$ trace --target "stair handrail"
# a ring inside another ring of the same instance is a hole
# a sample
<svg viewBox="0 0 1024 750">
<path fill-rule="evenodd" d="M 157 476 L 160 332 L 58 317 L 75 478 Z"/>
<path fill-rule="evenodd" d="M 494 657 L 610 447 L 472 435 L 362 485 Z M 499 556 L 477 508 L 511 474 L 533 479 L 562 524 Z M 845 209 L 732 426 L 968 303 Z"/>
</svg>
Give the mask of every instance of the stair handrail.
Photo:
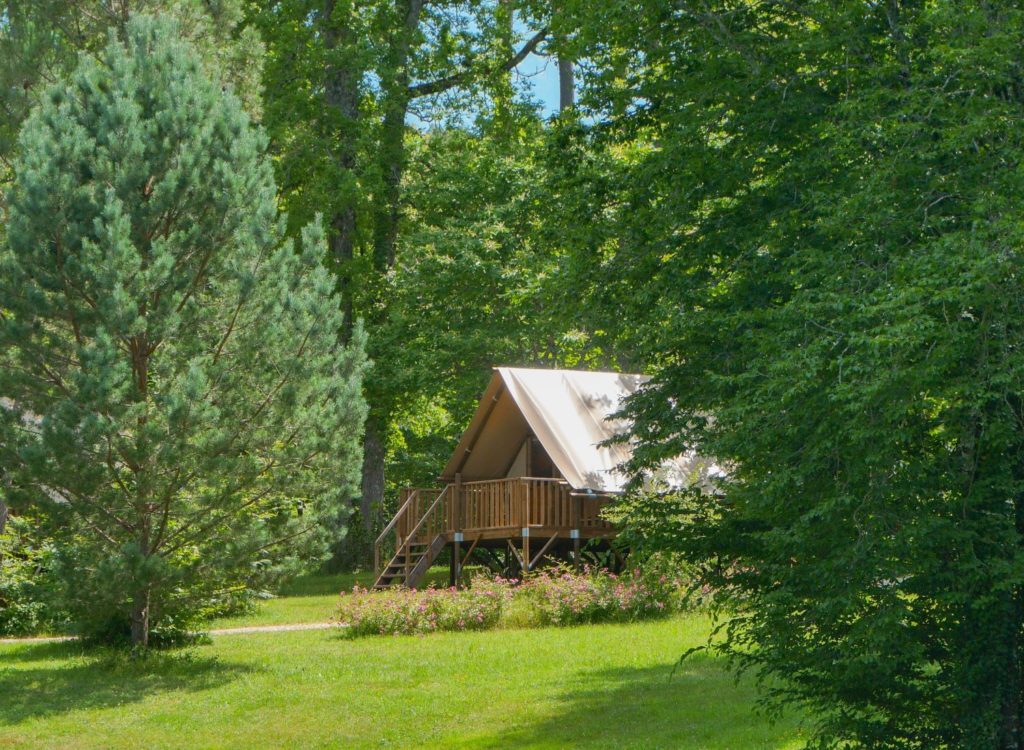
<svg viewBox="0 0 1024 750">
<path fill-rule="evenodd" d="M 396 559 L 411 548 L 411 544 L 416 535 L 427 519 L 435 510 L 448 491 L 451 485 L 446 485 L 446 487 L 439 493 L 437 497 L 426 511 L 421 516 L 414 528 L 410 531 L 401 547 L 396 552 L 395 559 Z M 408 570 L 406 570 L 406 575 L 408 575 Z M 408 560 L 406 568 L 408 568 Z"/>
<path fill-rule="evenodd" d="M 428 517 L 433 513 L 437 506 L 447 493 L 451 485 L 447 485 L 439 494 L 431 505 L 421 516 L 417 524 L 407 535 L 405 544 L 403 544 L 402 548 L 409 544 L 418 532 Z"/>
<path fill-rule="evenodd" d="M 374 545 L 374 550 L 375 578 L 379 576 L 381 571 L 381 557 L 380 550 L 385 538 L 394 528 L 402 516 L 407 513 L 411 503 L 419 497 L 420 488 L 414 488 L 405 502 L 377 538 Z"/>
</svg>

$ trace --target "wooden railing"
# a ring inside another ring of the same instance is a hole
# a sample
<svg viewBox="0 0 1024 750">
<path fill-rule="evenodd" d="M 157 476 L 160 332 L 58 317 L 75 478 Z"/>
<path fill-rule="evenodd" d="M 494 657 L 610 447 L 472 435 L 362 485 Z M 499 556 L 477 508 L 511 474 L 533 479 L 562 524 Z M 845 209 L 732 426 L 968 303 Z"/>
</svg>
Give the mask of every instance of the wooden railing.
<svg viewBox="0 0 1024 750">
<path fill-rule="evenodd" d="M 400 491 L 399 501 L 405 500 L 408 507 L 406 513 L 396 526 L 398 546 L 402 545 L 411 534 L 415 534 L 414 543 L 429 543 L 437 533 L 446 532 L 447 507 L 450 502 L 450 493 L 447 488 L 409 488 Z M 449 495 L 442 500 L 442 508 L 444 512 L 440 514 L 436 513 L 431 514 L 430 522 L 421 527 L 416 528 L 426 512 L 440 495 L 445 493 Z"/>
<path fill-rule="evenodd" d="M 399 510 L 374 542 L 374 559 L 375 577 L 381 573 L 384 554 L 390 558 L 405 553 L 408 557 L 413 544 L 428 544 L 440 533 L 446 531 L 448 497 L 451 495 L 448 487 L 442 489 L 430 488 L 401 488 L 399 498 Z M 394 545 L 394 553 L 383 552 L 389 546 L 389 537 L 393 537 Z"/>
<path fill-rule="evenodd" d="M 404 488 L 399 493 L 399 510 L 375 542 L 375 573 L 379 576 L 385 556 L 406 567 L 406 577 L 414 561 L 414 546 L 431 544 L 438 535 L 458 531 L 471 535 L 490 530 L 506 530 L 510 536 L 518 536 L 522 529 L 542 527 L 567 534 L 572 530 L 611 531 L 614 526 L 600 516 L 601 509 L 611 500 L 609 496 L 574 492 L 565 480 L 525 477 L 449 484 L 443 488 Z M 393 552 L 383 550 L 391 549 L 391 536 L 394 543 Z"/>
<path fill-rule="evenodd" d="M 461 510 L 461 524 L 451 519 L 449 528 L 470 531 L 503 528 L 547 527 L 567 530 L 574 529 L 611 529 L 612 525 L 600 517 L 600 510 L 609 500 L 608 496 L 575 494 L 564 480 L 541 478 L 511 478 L 505 479 L 462 483 L 460 488 L 458 505 Z"/>
</svg>

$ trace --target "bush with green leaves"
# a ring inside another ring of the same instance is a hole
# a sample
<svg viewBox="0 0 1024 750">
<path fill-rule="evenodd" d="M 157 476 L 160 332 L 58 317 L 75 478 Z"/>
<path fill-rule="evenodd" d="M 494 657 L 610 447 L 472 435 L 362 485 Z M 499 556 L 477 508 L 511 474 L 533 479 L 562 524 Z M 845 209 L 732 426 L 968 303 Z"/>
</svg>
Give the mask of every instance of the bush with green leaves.
<svg viewBox="0 0 1024 750">
<path fill-rule="evenodd" d="M 146 645 L 151 628 L 183 629 L 301 560 L 320 560 L 357 482 L 365 408 L 362 393 L 364 335 L 356 324 L 348 346 L 338 342 L 345 324 L 333 279 L 322 263 L 326 250 L 322 229 L 315 222 L 304 230 L 300 248 L 285 240 L 266 139 L 232 93 L 207 78 L 201 61 L 170 20 L 139 16 L 96 57 L 83 57 L 72 77 L 45 92 L 22 129 L 15 181 L 8 197 L 7 241 L 0 249 L 0 457 L 13 509 L 32 507 L 57 545 L 63 597 L 81 632 Z"/>
<path fill-rule="evenodd" d="M 473 578 L 468 588 L 411 590 L 403 588 L 377 591 L 355 588 L 351 594 L 343 594 L 338 617 L 350 637 L 379 634 L 419 634 L 449 630 L 479 630 L 500 627 L 530 627 L 563 626 L 602 622 L 627 622 L 661 617 L 680 610 L 684 605 L 685 583 L 669 572 L 655 568 L 645 570 L 636 567 L 622 577 L 603 569 L 584 568 L 580 573 L 564 565 L 530 574 L 525 580 L 494 578 L 481 575 Z"/>
<path fill-rule="evenodd" d="M 644 574 L 641 568 L 634 568 L 621 576 L 604 570 L 592 570 L 586 566 L 580 574 L 566 567 L 557 567 L 532 574 L 520 585 L 517 594 L 534 614 L 538 625 L 573 625 L 602 622 L 629 622 L 659 617 L 679 610 L 681 581 L 660 571 L 657 575 Z"/>
<path fill-rule="evenodd" d="M 20 636 L 62 629 L 68 615 L 59 608 L 54 596 L 55 583 L 54 574 L 55 555 L 52 543 L 41 536 L 30 518 L 10 517 L 0 535 L 0 635 Z"/>
<path fill-rule="evenodd" d="M 478 578 L 470 588 L 459 590 L 454 588 L 415 590 L 402 588 L 386 591 L 376 591 L 355 587 L 351 593 L 343 594 L 338 616 L 350 637 L 381 634 L 403 635 L 462 630 L 487 630 L 496 626 L 512 595 L 510 587 L 503 581 L 486 581 Z"/>
</svg>

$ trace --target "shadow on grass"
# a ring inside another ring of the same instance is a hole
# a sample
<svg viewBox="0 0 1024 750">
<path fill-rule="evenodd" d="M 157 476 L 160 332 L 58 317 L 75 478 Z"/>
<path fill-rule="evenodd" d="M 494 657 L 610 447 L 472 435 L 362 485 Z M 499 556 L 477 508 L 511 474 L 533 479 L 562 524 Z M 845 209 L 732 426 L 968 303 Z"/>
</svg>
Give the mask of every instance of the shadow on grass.
<svg viewBox="0 0 1024 750">
<path fill-rule="evenodd" d="M 166 653 L 155 652 L 137 660 L 124 652 L 90 649 L 71 643 L 47 643 L 25 647 L 4 653 L 0 660 L 0 726 L 13 725 L 31 718 L 48 716 L 75 710 L 119 706 L 140 701 L 157 693 L 178 690 L 196 692 L 218 687 L 244 673 L 252 671 L 251 667 L 223 663 L 214 657 L 197 656 L 193 651 Z M 32 666 L 8 667 L 20 663 Z"/>
<path fill-rule="evenodd" d="M 719 660 L 699 655 L 688 660 L 670 680 L 671 667 L 602 669 L 585 673 L 557 697 L 557 709 L 544 718 L 496 736 L 476 737 L 466 747 L 481 748 L 613 748 L 693 750 L 781 750 L 802 745 L 799 718 L 789 715 L 773 723 L 756 710 L 757 691 L 751 681 L 736 681 Z"/>
<path fill-rule="evenodd" d="M 26 641 L 21 644 L 4 644 L 2 655 L 0 655 L 0 671 L 5 665 L 20 662 L 32 662 L 49 659 L 88 655 L 89 651 L 86 647 L 73 640 L 66 641 L 42 641 L 38 642 Z"/>
</svg>

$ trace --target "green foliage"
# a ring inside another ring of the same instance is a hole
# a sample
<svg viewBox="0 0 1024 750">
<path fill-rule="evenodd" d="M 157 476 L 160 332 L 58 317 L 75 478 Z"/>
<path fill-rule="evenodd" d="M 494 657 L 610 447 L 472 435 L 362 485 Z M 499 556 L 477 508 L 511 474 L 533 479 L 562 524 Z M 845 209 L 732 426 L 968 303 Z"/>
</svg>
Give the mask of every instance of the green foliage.
<svg viewBox="0 0 1024 750">
<path fill-rule="evenodd" d="M 178 20 L 180 33 L 197 47 L 208 75 L 232 89 L 242 100 L 246 110 L 257 117 L 260 112 L 260 83 L 264 51 L 255 30 L 239 28 L 242 17 L 241 0 L 125 0 L 114 3 L 109 0 L 8 0 L 4 3 L 0 28 L 0 111 L 4 115 L 0 120 L 0 181 L 9 182 L 11 161 L 16 152 L 18 132 L 31 107 L 39 102 L 49 83 L 67 74 L 74 68 L 79 54 L 98 55 L 103 48 L 111 31 L 123 35 L 129 18 L 133 13 L 166 14 Z"/>
<path fill-rule="evenodd" d="M 634 507 L 639 531 L 661 512 L 666 527 L 649 538 L 702 564 L 728 619 L 718 646 L 740 665 L 781 680 L 768 697 L 812 707 L 821 745 L 881 748 L 1002 748 L 1019 746 L 1024 713 L 1024 479 L 1021 393 L 1024 379 L 1020 248 L 1024 101 L 1017 50 L 1024 31 L 1024 13 L 1016 3 L 951 4 L 895 2 L 709 3 L 573 4 L 581 44 L 594 63 L 584 100 L 592 109 L 592 141 L 633 157 L 618 163 L 621 180 L 606 204 L 619 220 L 618 243 L 593 261 L 600 270 L 585 291 L 607 319 L 624 318 L 620 334 L 661 366 L 651 388 L 633 403 L 639 467 L 694 446 L 731 469 L 718 494 Z"/>
<path fill-rule="evenodd" d="M 54 599 L 54 550 L 52 544 L 41 538 L 30 518 L 11 517 L 0 535 L 0 635 L 18 636 L 58 630 L 64 623 L 66 616 Z"/>
<path fill-rule="evenodd" d="M 382 592 L 355 587 L 351 593 L 342 595 L 342 603 L 338 610 L 338 619 L 345 627 L 345 636 L 355 638 L 370 635 L 406 635 L 448 631 L 487 630 L 495 627 L 512 596 L 512 590 L 503 582 L 479 580 L 466 590 L 429 588 L 419 591 L 404 589 Z"/>
<path fill-rule="evenodd" d="M 494 365 L 582 360 L 591 355 L 584 327 L 566 325 L 557 283 L 544 283 L 563 258 L 551 242 L 533 242 L 539 217 L 547 211 L 543 189 L 544 129 L 522 80 L 509 74 L 506 66 L 526 41 L 548 24 L 549 7 L 501 2 L 330 2 L 314 7 L 302 0 L 249 4 L 248 20 L 268 44 L 265 120 L 275 155 L 282 200 L 293 232 L 319 210 L 327 216 L 330 262 L 346 307 L 367 319 L 369 352 L 378 369 L 365 386 L 370 409 L 358 530 L 353 526 L 334 562 L 362 563 L 396 486 L 432 482 Z M 429 413 L 431 427 L 415 423 Z"/>
<path fill-rule="evenodd" d="M 328 527 L 341 513 L 340 498 L 354 486 L 365 407 L 360 394 L 364 359 L 358 326 L 348 348 L 336 344 L 343 322 L 330 274 L 322 267 L 323 231 L 314 223 L 304 231 L 300 249 L 283 240 L 271 167 L 262 155 L 266 140 L 250 123 L 237 98 L 205 76 L 201 60 L 180 37 L 173 22 L 140 17 L 128 24 L 125 43 L 112 39 L 98 59 L 84 58 L 69 82 L 51 88 L 23 128 L 6 245 L 0 252 L 0 339 L 9 365 L 0 370 L 2 441 L 0 464 L 12 476 L 11 504 L 37 507 L 58 544 L 67 602 L 80 626 L 94 633 L 131 628 L 133 643 L 145 642 L 150 624 L 182 628 L 294 563 L 323 555 Z"/>
<path fill-rule="evenodd" d="M 681 610 L 683 582 L 676 571 L 634 568 L 628 575 L 618 576 L 603 570 L 587 568 L 580 573 L 564 566 L 540 571 L 521 581 L 477 575 L 468 588 L 459 590 L 454 588 L 415 590 L 401 589 L 375 591 L 354 587 L 352 593 L 343 595 L 337 618 L 346 626 L 346 636 L 419 634 L 456 630 L 483 630 L 498 627 L 532 627 L 567 626 L 601 622 L 629 622 L 666 616 Z"/>
</svg>

